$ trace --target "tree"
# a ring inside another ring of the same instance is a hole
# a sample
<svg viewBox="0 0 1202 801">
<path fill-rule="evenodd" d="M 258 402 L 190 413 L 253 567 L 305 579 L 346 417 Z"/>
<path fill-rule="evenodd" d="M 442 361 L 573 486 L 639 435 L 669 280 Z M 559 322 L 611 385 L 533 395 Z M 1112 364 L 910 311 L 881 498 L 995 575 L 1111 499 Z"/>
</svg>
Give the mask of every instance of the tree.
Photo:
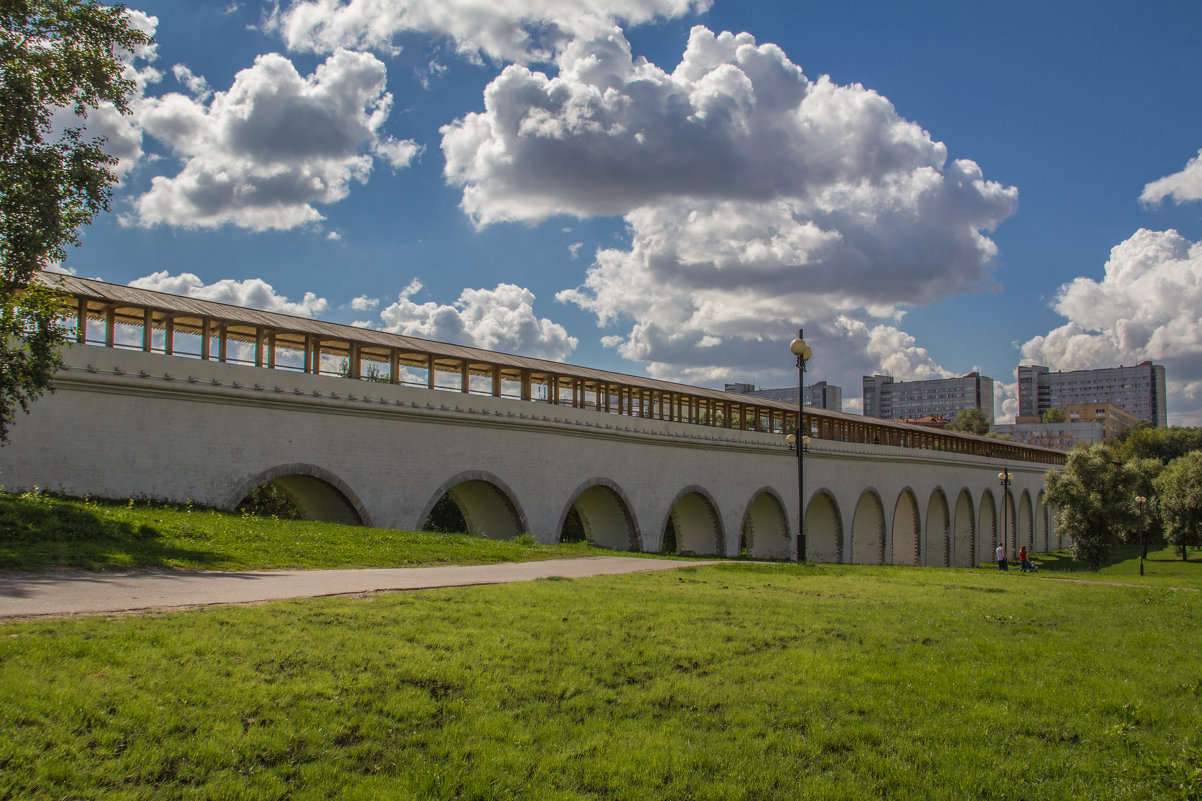
<svg viewBox="0 0 1202 801">
<path fill-rule="evenodd" d="M 106 101 L 128 114 L 126 99 L 135 84 L 124 76 L 119 54 L 151 41 L 147 35 L 132 28 L 122 6 L 101 6 L 90 0 L 0 0 L 0 442 L 5 441 L 17 407 L 28 412 L 28 404 L 47 388 L 60 362 L 60 349 L 66 333 L 59 322 L 64 311 L 59 293 L 33 282 L 37 272 L 65 259 L 67 245 L 78 245 L 78 229 L 109 208 L 116 160 L 102 151 L 102 139 L 86 139 L 81 126 L 55 132 L 54 112 L 71 111 L 80 119 Z"/>
<path fill-rule="evenodd" d="M 1121 459 L 1128 460 L 1139 458 L 1154 458 L 1165 464 L 1194 451 L 1202 450 L 1202 428 L 1192 427 L 1156 427 L 1142 420 L 1135 426 L 1122 433 L 1116 440 L 1116 451 Z"/>
<path fill-rule="evenodd" d="M 1134 524 L 1133 500 L 1138 479 L 1132 467 L 1117 461 L 1109 447 L 1095 445 L 1080 445 L 1069 454 L 1063 471 L 1049 470 L 1044 477 L 1047 503 L 1058 507 L 1057 520 L 1060 530 L 1074 539 L 1075 557 L 1097 571 L 1112 552 L 1120 536 Z"/>
<path fill-rule="evenodd" d="M 1168 541 L 1179 548 L 1183 560 L 1187 559 L 1187 547 L 1202 547 L 1202 452 L 1196 451 L 1171 462 L 1154 482 L 1160 498 L 1160 512 Z"/>
<path fill-rule="evenodd" d="M 1064 423 L 1068 419 L 1063 408 L 1051 407 L 1043 412 L 1041 416 L 1042 423 Z"/>
<path fill-rule="evenodd" d="M 959 411 L 956 416 L 945 428 L 951 431 L 981 435 L 988 433 L 989 429 L 989 421 L 981 408 L 977 407 L 967 407 Z"/>
</svg>

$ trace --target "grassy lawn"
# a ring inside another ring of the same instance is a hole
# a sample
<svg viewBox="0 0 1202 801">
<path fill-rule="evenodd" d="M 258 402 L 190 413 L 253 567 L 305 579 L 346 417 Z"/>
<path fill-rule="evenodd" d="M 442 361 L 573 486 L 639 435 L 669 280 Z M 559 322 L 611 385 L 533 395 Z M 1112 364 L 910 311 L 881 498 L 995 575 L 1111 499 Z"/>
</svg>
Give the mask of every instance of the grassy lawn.
<svg viewBox="0 0 1202 801">
<path fill-rule="evenodd" d="M 101 501 L 64 498 L 45 493 L 0 493 L 0 569 L 40 570 L 55 567 L 110 569 L 137 567 L 226 570 L 259 569 L 385 567 L 526 561 L 608 553 L 584 544 L 540 545 L 528 537 L 513 541 L 488 540 L 457 534 L 403 531 L 303 521 L 285 521 L 243 516 L 201 508 L 158 503 Z"/>
<path fill-rule="evenodd" d="M 0 798 L 278 798 L 783 799 L 787 798 L 1202 799 L 1202 592 L 1045 580 L 981 570 L 739 564 L 650 574 L 276 603 L 141 616 L 15 622 L 0 627 Z"/>
<path fill-rule="evenodd" d="M 1087 567 L 1075 561 L 1068 550 L 1060 550 L 1047 554 L 1037 554 L 1036 559 L 1040 565 L 1040 576 L 1069 577 L 1079 579 L 1157 585 L 1182 586 L 1202 588 L 1202 549 L 1187 549 L 1188 560 L 1182 561 L 1179 548 L 1172 546 L 1150 548 L 1144 565 L 1145 575 L 1139 577 L 1139 547 L 1135 545 L 1120 545 L 1112 559 L 1097 572 L 1090 572 Z"/>
</svg>

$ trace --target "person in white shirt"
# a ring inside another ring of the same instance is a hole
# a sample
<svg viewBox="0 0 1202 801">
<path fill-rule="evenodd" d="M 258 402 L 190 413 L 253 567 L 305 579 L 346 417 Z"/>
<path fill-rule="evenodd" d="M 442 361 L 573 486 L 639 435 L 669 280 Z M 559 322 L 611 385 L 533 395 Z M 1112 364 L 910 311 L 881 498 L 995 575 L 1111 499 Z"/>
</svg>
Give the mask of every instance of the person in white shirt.
<svg viewBox="0 0 1202 801">
<path fill-rule="evenodd" d="M 995 550 L 995 561 L 997 562 L 999 570 L 1004 571 L 1008 569 L 1004 546 L 1000 543 Z"/>
</svg>

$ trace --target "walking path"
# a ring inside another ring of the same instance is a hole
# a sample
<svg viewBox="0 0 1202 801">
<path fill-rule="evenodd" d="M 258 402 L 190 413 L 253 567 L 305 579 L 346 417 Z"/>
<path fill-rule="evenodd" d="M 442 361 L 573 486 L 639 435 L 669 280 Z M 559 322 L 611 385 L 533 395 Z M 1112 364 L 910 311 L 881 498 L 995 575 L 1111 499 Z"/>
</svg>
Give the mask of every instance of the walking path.
<svg viewBox="0 0 1202 801">
<path fill-rule="evenodd" d="M 552 577 L 572 578 L 651 571 L 714 564 L 710 561 L 691 561 L 608 556 L 502 564 L 414 568 L 286 571 L 202 572 L 90 572 L 72 571 L 0 573 L 0 619 L 51 616 L 101 614 L 220 604 L 241 604 L 283 599 L 517 582 Z"/>
</svg>

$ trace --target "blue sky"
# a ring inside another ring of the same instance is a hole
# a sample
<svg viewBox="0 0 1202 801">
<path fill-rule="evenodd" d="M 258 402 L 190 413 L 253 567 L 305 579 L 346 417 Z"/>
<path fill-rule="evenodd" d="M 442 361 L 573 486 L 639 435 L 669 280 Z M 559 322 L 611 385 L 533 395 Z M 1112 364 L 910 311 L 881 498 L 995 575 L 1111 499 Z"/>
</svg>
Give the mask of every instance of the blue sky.
<svg viewBox="0 0 1202 801">
<path fill-rule="evenodd" d="M 812 3 L 747 0 L 385 0 L 194 3 L 132 2 L 138 24 L 155 33 L 155 47 L 128 58 L 140 85 L 130 118 L 94 113 L 90 125 L 123 160 L 112 212 L 91 227 L 63 267 L 87 276 L 706 386 L 737 380 L 775 388 L 796 381 L 787 343 L 802 325 L 815 352 L 808 378 L 843 385 L 846 411 L 858 411 L 861 374 L 886 371 L 900 380 L 957 375 L 976 369 L 998 380 L 998 417 L 1014 414 L 1014 369 L 1022 362 L 1072 370 L 1157 360 L 1168 367 L 1170 422 L 1202 425 L 1202 49 L 1202 4 L 1194 2 Z"/>
</svg>

